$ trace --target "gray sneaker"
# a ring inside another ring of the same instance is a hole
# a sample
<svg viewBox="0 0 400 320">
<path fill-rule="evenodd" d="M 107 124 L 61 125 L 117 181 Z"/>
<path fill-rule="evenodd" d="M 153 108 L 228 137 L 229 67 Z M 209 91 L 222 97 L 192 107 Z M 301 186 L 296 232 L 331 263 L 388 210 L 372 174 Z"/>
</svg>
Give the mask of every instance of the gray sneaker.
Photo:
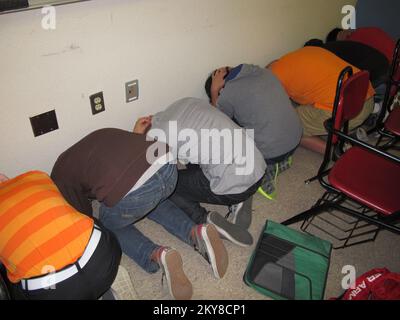
<svg viewBox="0 0 400 320">
<path fill-rule="evenodd" d="M 253 243 L 253 239 L 250 233 L 239 225 L 233 224 L 216 212 L 210 212 L 207 217 L 207 222 L 215 226 L 215 227 L 222 237 L 240 246 L 245 247 L 251 246 Z"/>
<path fill-rule="evenodd" d="M 196 226 L 193 237 L 195 250 L 199 252 L 211 266 L 215 277 L 219 279 L 223 278 L 227 270 L 228 264 L 228 254 L 226 249 L 220 237 L 216 228 L 211 224 L 204 224 Z"/>
<path fill-rule="evenodd" d="M 237 225 L 242 228 L 247 230 L 250 227 L 252 219 L 252 202 L 253 198 L 252 196 L 243 202 L 229 207 L 230 213 L 229 215 L 233 224 Z"/>
</svg>

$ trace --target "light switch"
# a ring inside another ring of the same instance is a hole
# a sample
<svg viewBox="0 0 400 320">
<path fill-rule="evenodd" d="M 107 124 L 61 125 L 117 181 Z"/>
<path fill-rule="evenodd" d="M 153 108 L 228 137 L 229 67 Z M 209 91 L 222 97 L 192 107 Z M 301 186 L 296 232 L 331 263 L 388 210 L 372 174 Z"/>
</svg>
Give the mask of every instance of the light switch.
<svg viewBox="0 0 400 320">
<path fill-rule="evenodd" d="M 139 93 L 138 80 L 134 80 L 134 81 L 127 82 L 125 85 L 126 95 L 126 102 L 128 103 L 137 100 L 139 97 Z"/>
</svg>

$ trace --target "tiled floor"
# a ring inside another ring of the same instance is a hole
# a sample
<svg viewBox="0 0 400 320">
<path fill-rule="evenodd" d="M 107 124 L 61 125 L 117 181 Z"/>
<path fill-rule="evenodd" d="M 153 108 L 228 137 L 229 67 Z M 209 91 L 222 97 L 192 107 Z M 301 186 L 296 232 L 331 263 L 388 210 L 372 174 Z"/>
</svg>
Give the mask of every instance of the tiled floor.
<svg viewBox="0 0 400 320">
<path fill-rule="evenodd" d="M 220 280 L 216 280 L 213 276 L 209 266 L 202 257 L 185 244 L 166 232 L 163 228 L 151 221 L 145 219 L 137 224 L 140 230 L 156 243 L 173 247 L 179 250 L 183 258 L 185 270 L 193 285 L 194 291 L 193 299 L 206 300 L 231 300 L 268 299 L 245 285 L 242 280 L 243 274 L 255 245 L 248 248 L 242 248 L 224 241 L 229 253 L 230 263 L 226 276 Z M 316 200 L 322 195 L 322 189 L 317 182 L 308 185 L 304 185 L 304 180 L 314 175 L 319 167 L 322 157 L 301 148 L 295 153 L 293 167 L 278 178 L 278 196 L 276 201 L 268 201 L 256 193 L 253 203 L 253 219 L 250 231 L 256 241 L 267 219 L 280 222 L 312 206 Z M 386 231 L 382 231 L 375 242 L 360 245 L 342 250 L 333 251 L 326 291 L 326 298 L 337 296 L 341 293 L 342 268 L 347 265 L 354 265 L 358 275 L 377 267 L 386 267 L 396 272 L 400 272 L 400 256 L 398 247 L 399 237 Z M 161 273 L 148 274 L 141 269 L 127 257 L 123 256 L 122 265 L 128 270 L 133 288 L 131 293 L 127 285 L 122 284 L 120 295 L 123 299 L 170 299 L 167 289 L 161 286 Z M 215 207 L 221 211 L 226 209 Z"/>
</svg>

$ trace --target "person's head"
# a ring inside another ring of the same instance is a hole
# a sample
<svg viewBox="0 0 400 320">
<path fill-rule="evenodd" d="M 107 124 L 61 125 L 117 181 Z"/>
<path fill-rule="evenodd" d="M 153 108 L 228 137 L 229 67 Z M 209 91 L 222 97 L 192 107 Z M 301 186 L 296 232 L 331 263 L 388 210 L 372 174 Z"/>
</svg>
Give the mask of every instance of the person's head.
<svg viewBox="0 0 400 320">
<path fill-rule="evenodd" d="M 205 83 L 205 90 L 208 97 L 210 101 L 211 99 L 211 93 L 212 77 L 213 73 L 211 73 L 207 79 Z"/>
<path fill-rule="evenodd" d="M 304 46 L 304 47 L 309 46 L 322 47 L 323 45 L 323 41 L 319 39 L 312 39 L 308 41 L 307 41 Z"/>
<path fill-rule="evenodd" d="M 336 28 L 334 29 L 328 33 L 326 40 L 326 42 L 341 41 L 345 40 L 351 35 L 354 30 L 348 29 L 350 30 L 344 30 L 340 28 Z"/>
<path fill-rule="evenodd" d="M 329 32 L 326 38 L 326 42 L 329 43 L 327 42 L 332 42 L 337 41 L 338 36 L 341 31 L 343 31 L 343 29 L 339 28 L 335 28 Z"/>
</svg>

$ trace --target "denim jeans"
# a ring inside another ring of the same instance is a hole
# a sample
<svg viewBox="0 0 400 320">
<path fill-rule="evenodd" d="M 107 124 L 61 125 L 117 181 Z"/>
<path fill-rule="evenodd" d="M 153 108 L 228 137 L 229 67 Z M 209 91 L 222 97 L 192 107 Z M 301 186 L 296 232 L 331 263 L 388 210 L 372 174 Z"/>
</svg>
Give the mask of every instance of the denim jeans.
<svg viewBox="0 0 400 320">
<path fill-rule="evenodd" d="M 189 164 L 185 170 L 179 170 L 179 176 L 176 190 L 170 199 L 173 202 L 186 213 L 191 220 L 198 224 L 206 223 L 208 213 L 206 209 L 199 204 L 204 203 L 219 205 L 224 205 L 228 206 L 240 203 L 246 200 L 256 192 L 262 181 L 261 179 L 247 190 L 240 194 L 226 195 L 218 195 L 213 193 L 210 187 L 210 182 L 198 165 Z"/>
<path fill-rule="evenodd" d="M 120 243 L 123 252 L 146 271 L 150 273 L 154 273 L 159 269 L 159 265 L 155 262 L 151 260 L 151 255 L 155 249 L 160 247 L 145 236 L 134 226 L 134 223 L 146 217 L 161 225 L 168 231 L 183 241 L 191 245 L 190 233 L 195 224 L 190 220 L 186 214 L 173 203 L 167 199 L 175 189 L 177 180 L 177 172 L 176 165 L 166 164 L 156 173 L 142 186 L 138 189 L 130 193 L 115 206 L 111 208 L 107 207 L 103 204 L 100 207 L 100 219 L 104 226 L 114 232 Z"/>
</svg>

